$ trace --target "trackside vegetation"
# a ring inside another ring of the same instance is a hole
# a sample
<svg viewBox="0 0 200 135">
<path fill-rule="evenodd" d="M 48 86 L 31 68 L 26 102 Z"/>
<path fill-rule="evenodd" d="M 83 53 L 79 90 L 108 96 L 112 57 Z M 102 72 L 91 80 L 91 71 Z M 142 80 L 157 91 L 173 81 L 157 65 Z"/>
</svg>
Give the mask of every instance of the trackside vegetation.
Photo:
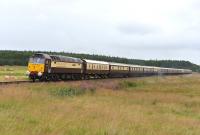
<svg viewBox="0 0 200 135">
<path fill-rule="evenodd" d="M 8 81 L 23 80 L 27 80 L 28 78 L 26 75 L 27 67 L 25 66 L 0 66 L 0 81 Z"/>
<path fill-rule="evenodd" d="M 76 53 L 58 52 L 42 52 L 40 53 L 54 54 L 68 56 L 80 58 L 84 58 L 88 59 L 104 61 L 121 63 L 130 64 L 142 65 L 149 66 L 163 67 L 172 68 L 181 68 L 190 69 L 196 72 L 200 72 L 200 66 L 199 66 L 188 61 L 184 61 L 160 60 L 145 60 L 131 59 L 116 57 L 102 55 L 80 54 Z M 0 65 L 11 65 L 26 66 L 28 61 L 28 58 L 37 52 L 32 51 L 14 51 L 4 50 L 6 51 L 1 50 L 0 53 Z M 38 52 L 40 51 L 36 51 Z M 134 55 L 133 56 L 134 58 Z"/>
<path fill-rule="evenodd" d="M 0 134 L 5 135 L 89 135 L 200 135 L 200 74 L 194 74 L 193 75 L 175 76 L 169 76 L 117 79 L 91 80 L 68 82 L 57 82 L 30 84 L 11 85 L 1 86 L 0 89 Z"/>
</svg>

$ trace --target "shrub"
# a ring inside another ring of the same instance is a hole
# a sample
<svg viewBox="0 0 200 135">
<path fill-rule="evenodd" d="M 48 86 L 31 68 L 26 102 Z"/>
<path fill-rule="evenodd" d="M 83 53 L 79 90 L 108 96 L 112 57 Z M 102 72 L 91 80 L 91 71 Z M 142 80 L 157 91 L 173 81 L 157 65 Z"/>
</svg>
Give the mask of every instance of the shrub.
<svg viewBox="0 0 200 135">
<path fill-rule="evenodd" d="M 96 90 L 97 89 L 90 89 L 78 88 L 66 87 L 68 88 L 64 87 L 66 88 L 59 88 L 51 90 L 50 89 L 50 94 L 56 96 L 64 97 L 65 96 L 70 96 L 70 97 L 83 95 L 88 91 L 92 94 L 94 94 Z"/>
<path fill-rule="evenodd" d="M 134 88 L 138 86 L 139 85 L 135 82 L 125 81 L 121 82 L 120 82 L 119 86 L 120 84 L 120 88 Z"/>
</svg>

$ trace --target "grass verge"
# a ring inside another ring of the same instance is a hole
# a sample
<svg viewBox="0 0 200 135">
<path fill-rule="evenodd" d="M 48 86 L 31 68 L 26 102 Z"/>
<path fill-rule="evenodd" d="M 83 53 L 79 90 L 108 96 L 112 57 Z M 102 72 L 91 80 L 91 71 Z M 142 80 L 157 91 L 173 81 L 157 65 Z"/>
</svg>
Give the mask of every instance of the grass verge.
<svg viewBox="0 0 200 135">
<path fill-rule="evenodd" d="M 95 80 L 85 81 L 49 83 L 14 85 L 9 85 L 0 87 L 0 134 L 5 135 L 78 135 L 160 135 L 200 135 L 200 75 L 196 74 L 197 75 L 181 76 L 155 77 L 141 78 L 119 79 Z"/>
</svg>

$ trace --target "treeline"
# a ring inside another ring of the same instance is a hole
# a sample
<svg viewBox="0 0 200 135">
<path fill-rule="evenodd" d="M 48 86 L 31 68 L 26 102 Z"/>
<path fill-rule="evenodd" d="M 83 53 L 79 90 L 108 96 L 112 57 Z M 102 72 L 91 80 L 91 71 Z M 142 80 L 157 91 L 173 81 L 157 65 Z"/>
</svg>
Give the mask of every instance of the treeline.
<svg viewBox="0 0 200 135">
<path fill-rule="evenodd" d="M 196 72 L 200 72 L 200 66 L 199 66 L 188 61 L 162 60 L 146 60 L 130 59 L 118 57 L 114 57 L 101 55 L 81 54 L 72 53 L 60 52 L 40 52 L 43 53 L 52 54 L 69 56 L 72 57 L 82 58 L 96 60 L 112 62 L 122 63 L 139 65 L 152 66 L 162 67 L 175 68 L 181 68 L 190 69 Z M 16 51 L 0 50 L 0 65 L 17 65 L 26 66 L 28 62 L 29 57 L 33 55 L 36 52 L 32 51 Z"/>
</svg>

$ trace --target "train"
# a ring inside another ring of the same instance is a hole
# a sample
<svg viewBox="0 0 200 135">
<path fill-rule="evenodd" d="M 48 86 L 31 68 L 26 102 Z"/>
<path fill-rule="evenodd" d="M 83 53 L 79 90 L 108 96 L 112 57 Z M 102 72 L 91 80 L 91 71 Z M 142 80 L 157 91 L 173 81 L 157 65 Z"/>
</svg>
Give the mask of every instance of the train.
<svg viewBox="0 0 200 135">
<path fill-rule="evenodd" d="M 30 79 L 35 82 L 36 80 L 43 81 L 48 81 L 69 80 L 79 80 L 86 79 L 99 78 L 132 77 L 144 76 L 161 75 L 173 75 L 192 74 L 192 71 L 188 69 L 165 68 L 161 67 L 144 66 L 127 64 L 118 63 L 102 61 L 93 60 L 76 58 L 72 57 L 57 55 L 51 55 L 43 53 L 35 53 L 34 55 L 29 58 L 27 76 L 28 74 L 29 80 Z"/>
</svg>

